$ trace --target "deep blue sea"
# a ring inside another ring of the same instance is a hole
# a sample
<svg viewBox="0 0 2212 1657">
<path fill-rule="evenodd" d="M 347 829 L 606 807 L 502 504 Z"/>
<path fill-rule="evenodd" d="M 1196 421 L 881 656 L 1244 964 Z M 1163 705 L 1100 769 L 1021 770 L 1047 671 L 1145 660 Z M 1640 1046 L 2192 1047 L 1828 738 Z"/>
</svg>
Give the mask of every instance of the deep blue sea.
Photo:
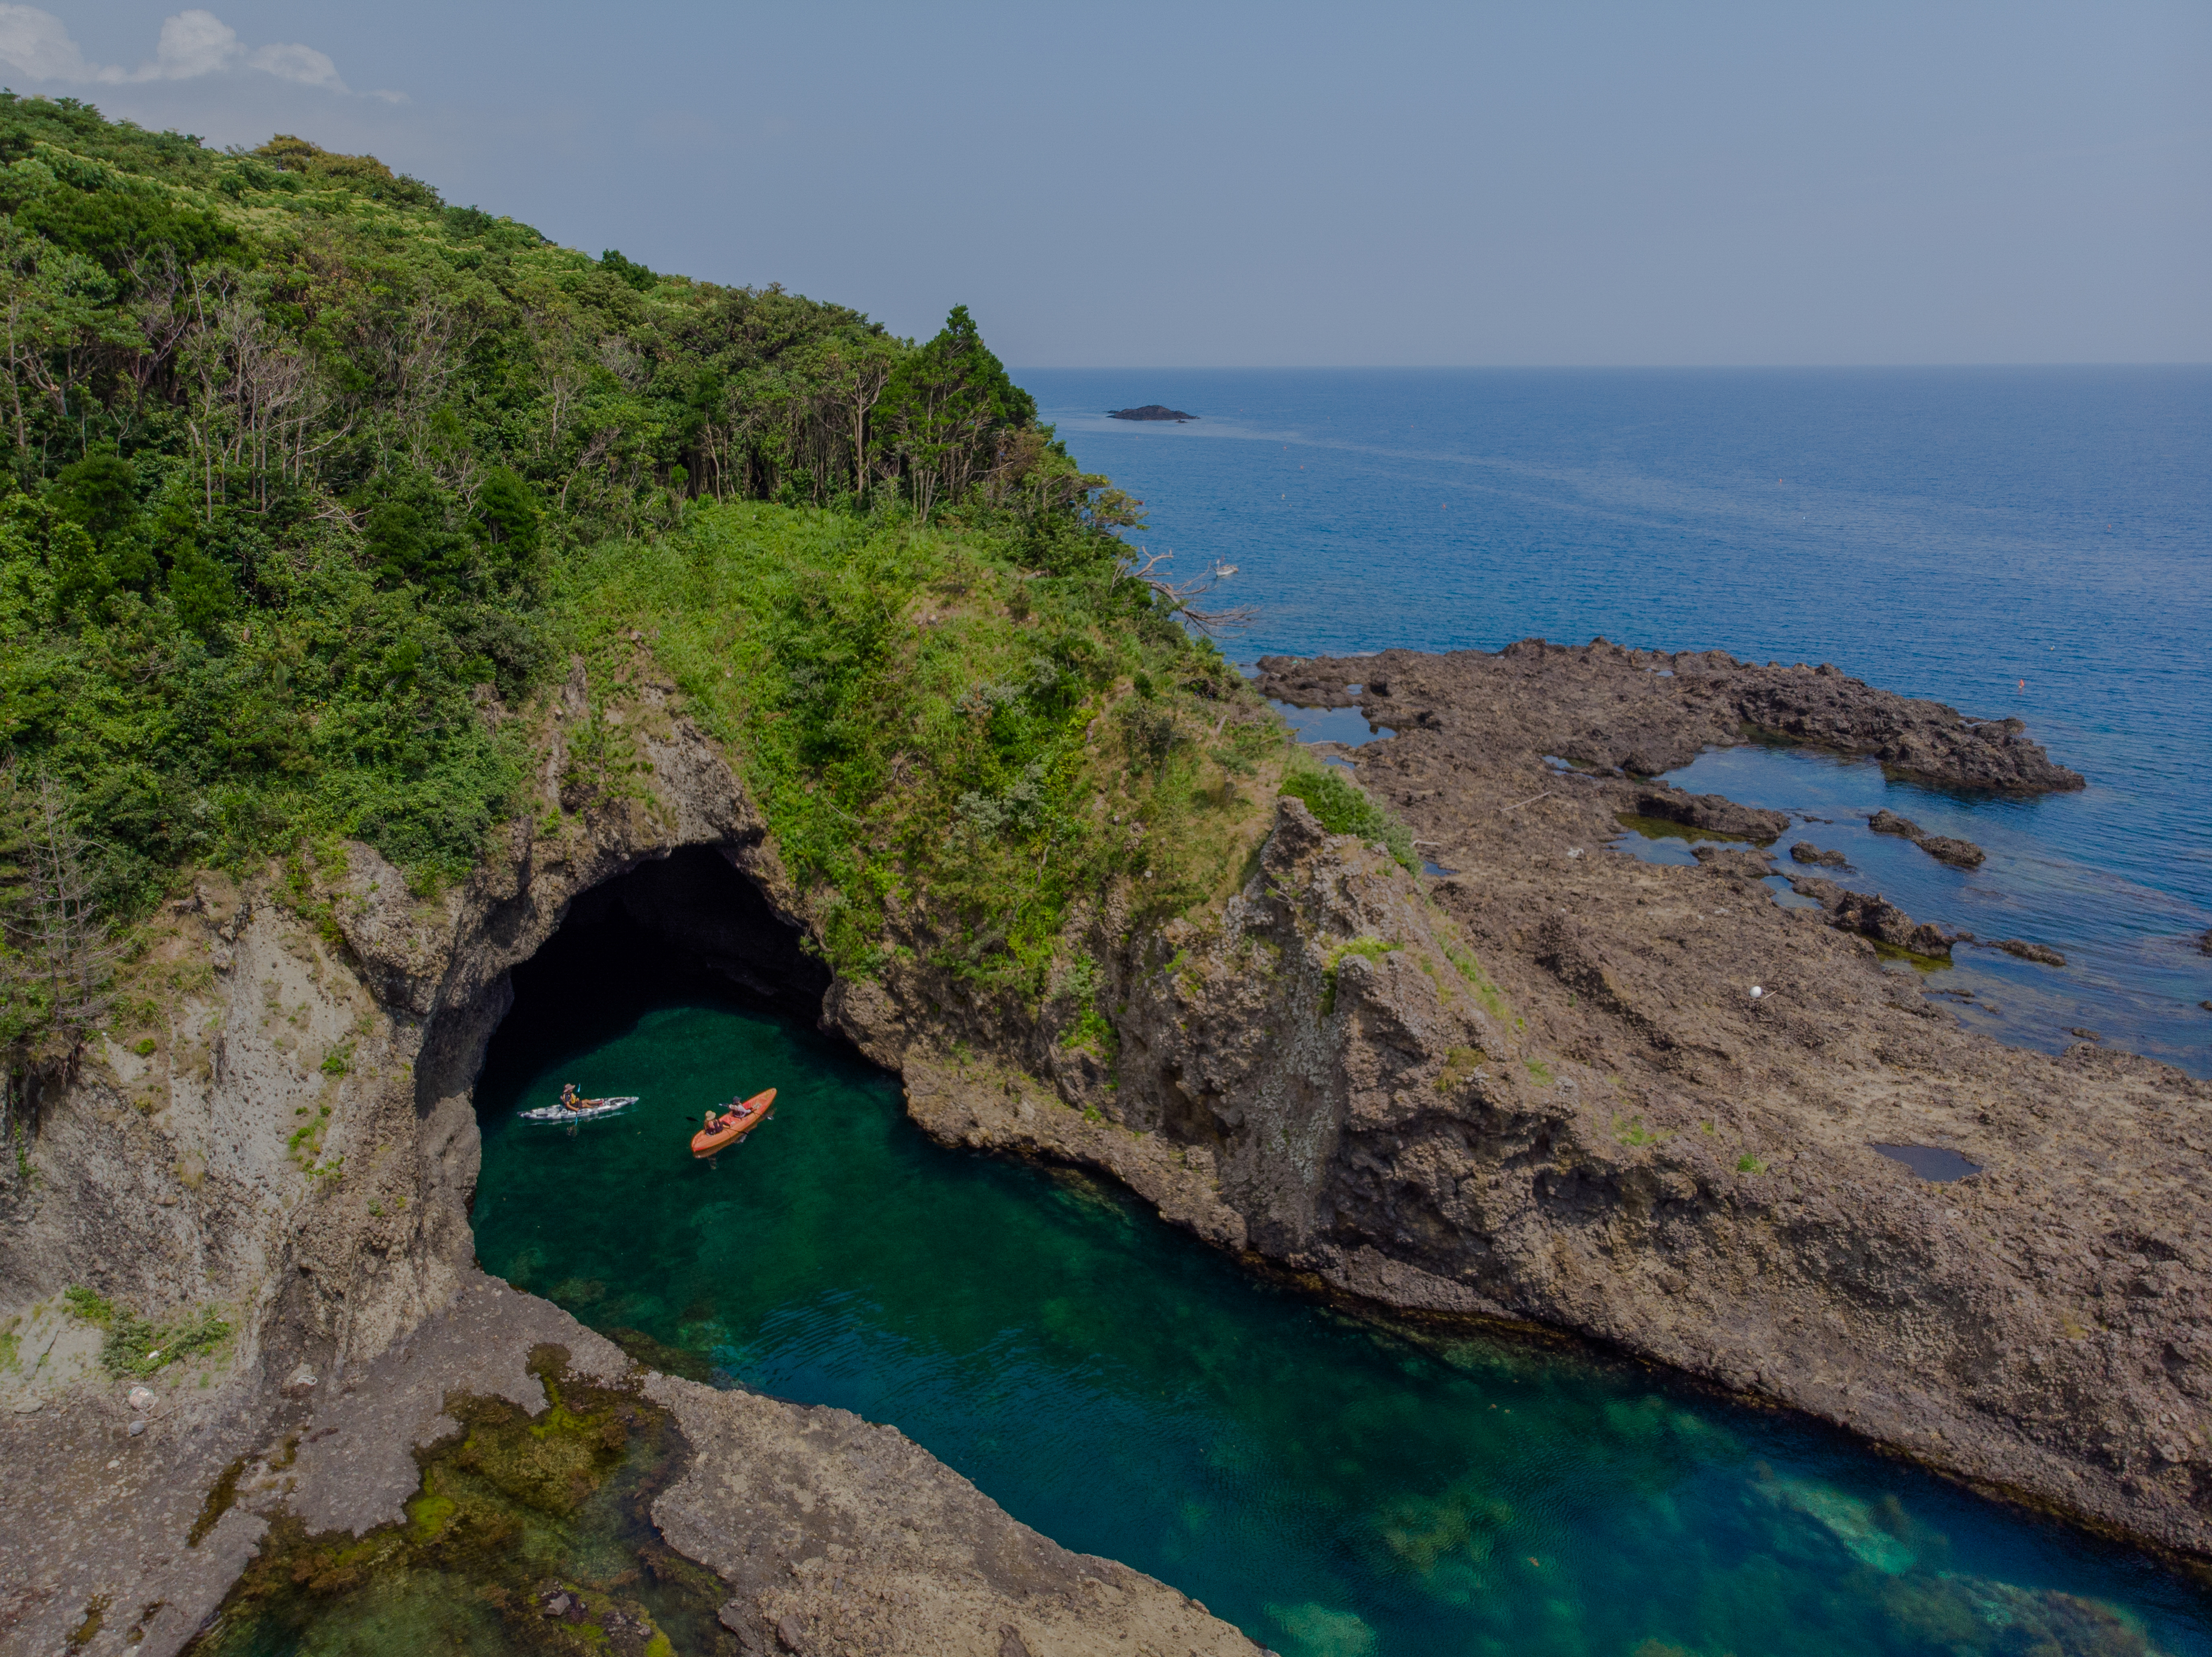
<svg viewBox="0 0 2212 1657">
<path fill-rule="evenodd" d="M 1869 683 L 1989 717 L 2018 714 L 2057 760 L 2088 777 L 2086 792 L 2026 801 L 1958 797 L 1888 783 L 1873 763 L 1756 748 L 1707 754 L 1676 780 L 1811 818 L 1793 835 L 1847 851 L 1852 886 L 1883 891 L 1918 919 L 2050 944 L 2068 956 L 2063 969 L 1967 950 L 1930 986 L 1952 991 L 1962 1018 L 2005 1041 L 2057 1051 L 2079 1030 L 2212 1077 L 2212 961 L 2195 943 L 2212 923 L 2212 846 L 2203 774 L 2212 758 L 2212 368 L 1856 370 L 1024 371 L 1018 375 L 1079 460 L 1146 501 L 1150 549 L 1173 549 L 1181 573 L 1235 564 L 1223 594 L 1259 609 L 1258 624 L 1226 645 L 1231 656 L 1498 646 L 1528 635 L 1835 665 Z M 1981 870 L 1961 874 L 1863 826 L 1882 804 L 1990 852 Z M 1104 410 L 1158 402 L 1200 416 L 1184 426 L 1114 422 Z M 1680 851 L 1631 839 L 1622 849 L 1663 859 Z"/>
</svg>

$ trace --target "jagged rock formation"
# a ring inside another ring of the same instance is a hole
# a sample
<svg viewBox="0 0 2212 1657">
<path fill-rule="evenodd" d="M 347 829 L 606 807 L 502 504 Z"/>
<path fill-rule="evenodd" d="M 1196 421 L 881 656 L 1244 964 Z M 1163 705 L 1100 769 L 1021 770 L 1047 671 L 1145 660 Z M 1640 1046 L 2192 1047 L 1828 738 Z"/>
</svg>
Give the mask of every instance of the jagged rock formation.
<svg viewBox="0 0 2212 1657">
<path fill-rule="evenodd" d="M 1447 706 L 1478 718 L 1495 739 L 1551 753 L 1586 766 L 1648 778 L 1686 764 L 1705 748 L 1762 736 L 1879 759 L 1893 774 L 1953 787 L 2021 794 L 2081 788 L 2086 782 L 2026 737 L 2021 720 L 1973 720 L 1946 705 L 1877 689 L 1832 667 L 1743 663 L 1721 652 L 1670 652 L 1630 650 L 1602 641 L 1571 648 L 1531 638 L 1495 653 L 1471 651 L 1435 655 L 1395 650 L 1355 659 L 1263 658 L 1261 665 L 1267 694 L 1306 706 L 1360 706 L 1371 721 L 1401 729 Z"/>
<path fill-rule="evenodd" d="M 1658 867 L 1601 853 L 1635 786 L 1603 775 L 1556 775 L 1542 756 L 1661 756 L 1708 730 L 1709 708 L 1634 686 L 1657 677 L 1610 646 L 1572 652 L 1519 645 L 1502 653 L 1271 664 L 1262 688 L 1304 701 L 1352 682 L 1428 718 L 1374 713 L 1401 734 L 1359 750 L 1361 781 L 1404 813 L 1434 857 L 1461 871 L 1434 889 L 1524 1030 L 1434 1006 L 1401 971 L 1375 1025 L 1376 1061 L 1397 1077 L 1389 1108 L 1309 1088 L 1310 1112 L 1341 1133 L 1304 1242 L 1288 1255 L 1341 1275 L 1363 1260 L 1377 1297 L 1410 1305 L 1480 1306 L 1577 1329 L 1829 1417 L 1946 1466 L 2197 1552 L 2212 1548 L 2212 1344 L 2203 1111 L 2212 1089 L 2162 1065 L 2081 1044 L 2056 1060 L 1967 1034 L 1903 968 L 1883 974 L 1870 944 L 1774 903 L 1762 854 L 1721 853 L 1698 870 Z M 1413 924 L 1349 859 L 1302 884 L 1377 893 L 1374 905 L 1316 929 L 1310 950 L 1345 937 L 1413 937 Z M 1931 1187 L 1867 1148 L 1877 1141 L 1956 1148 L 1986 1171 L 1959 1184 Z M 2049 762 L 2016 732 L 1992 748 L 2026 778 Z M 1316 1131 L 1304 1118 L 1237 1130 L 1291 1144 Z M 1950 777 L 1987 775 L 1969 732 Z M 1452 1065 L 1451 1041 L 1482 1056 Z"/>
<path fill-rule="evenodd" d="M 2056 1060 L 1970 1036 L 1856 938 L 1771 902 L 1765 851 L 1705 845 L 1698 868 L 1656 868 L 1601 853 L 1619 814 L 1650 802 L 1744 830 L 1743 807 L 1545 766 L 1544 755 L 1660 756 L 1710 720 L 1722 689 L 1776 712 L 1795 670 L 1717 670 L 1711 695 L 1623 693 L 1625 653 L 1516 650 L 1502 668 L 1403 656 L 1357 664 L 1370 695 L 1419 704 L 1397 737 L 1361 750 L 1362 774 L 1460 874 L 1430 883 L 1285 800 L 1242 889 L 1216 910 L 1140 927 L 1115 898 L 1084 922 L 1120 1041 L 1118 1065 L 1063 1040 L 1071 1009 L 994 1001 L 902 954 L 877 979 L 829 984 L 822 1018 L 903 1077 L 915 1118 L 945 1140 L 1061 1158 L 1110 1171 L 1200 1235 L 1387 1305 L 1574 1330 L 1846 1425 L 1931 1462 L 2186 1550 L 2212 1551 L 2203 1083 L 2086 1043 Z M 365 848 L 289 896 L 210 881 L 164 922 L 156 956 L 176 971 L 169 1025 L 151 1054 L 104 1049 L 44 1109 L 31 1184 L 5 1189 L 0 1294 L 20 1308 L 77 1282 L 152 1311 L 218 1300 L 242 1326 L 232 1365 L 168 1375 L 140 1437 L 76 1349 L 27 1380 L 0 1434 L 15 1477 L 0 1503 L 0 1627 L 30 1648 L 57 1648 L 100 1597 L 126 1610 L 86 1636 L 85 1650 L 173 1651 L 214 1605 L 278 1506 L 322 1526 L 386 1523 L 415 1478 L 410 1454 L 456 1389 L 543 1401 L 522 1361 L 547 1341 L 607 1376 L 621 1361 L 551 1306 L 484 1282 L 471 1265 L 466 1211 L 478 1152 L 469 1089 L 508 995 L 506 975 L 581 905 L 638 902 L 740 980 L 787 980 L 789 929 L 811 925 L 730 770 L 655 690 L 630 709 L 650 797 L 585 798 L 557 836 L 521 822 L 467 887 L 422 900 Z M 1159 1583 L 1054 1550 L 888 1431 L 648 1377 L 700 1454 L 656 1510 L 669 1537 L 732 1583 L 725 1624 L 756 1648 L 830 1649 L 874 1634 L 928 1649 L 1250 1649 L 1249 1642 Z M 665 886 L 606 883 L 686 847 L 712 848 L 761 901 L 719 938 L 670 860 Z M 2022 780 L 2056 770 L 2030 743 L 1920 717 L 1923 762 Z M 1877 1142 L 1953 1148 L 1984 1171 L 1938 1187 L 1869 1148 Z M 542 732 L 549 796 L 566 776 L 562 726 L 585 705 L 579 676 Z M 1352 683 L 1344 664 L 1278 665 L 1275 690 Z M 885 1524 L 900 1506 L 939 1513 L 949 1528 L 927 1543 Z M 788 1505 L 793 1480 L 830 1491 L 830 1508 Z M 841 1456 L 866 1465 L 843 1495 L 827 1470 Z"/>
<path fill-rule="evenodd" d="M 22 1378 L 0 1431 L 11 1475 L 0 1498 L 0 1629 L 9 1648 L 76 1650 L 173 1653 L 205 1622 L 280 1509 L 319 1529 L 392 1523 L 421 1478 L 410 1449 L 439 1435 L 447 1393 L 484 1393 L 543 1408 L 544 1391 L 524 1366 L 533 1346 L 557 1342 L 590 1374 L 618 1377 L 629 1361 L 551 1305 L 487 1281 L 475 1266 L 468 1214 L 480 1150 L 470 1092 L 489 1036 L 512 1000 L 506 974 L 606 883 L 687 847 L 711 848 L 752 883 L 759 913 L 717 921 L 641 885 L 623 893 L 696 945 L 718 929 L 719 965 L 738 979 L 789 976 L 799 917 L 757 815 L 714 747 L 669 707 L 665 687 L 624 711 L 653 782 L 649 798 L 580 797 L 562 833 L 544 836 L 524 817 L 467 886 L 425 900 L 364 846 L 304 895 L 208 878 L 164 920 L 155 955 L 181 987 L 153 1054 L 107 1047 L 46 1099 L 29 1178 L 0 1190 L 0 1308 L 50 1308 L 76 1284 L 153 1314 L 216 1302 L 240 1329 L 228 1362 L 192 1361 L 162 1371 L 143 1433 L 128 1435 L 121 1388 L 96 1372 L 85 1338 Z M 733 1545 L 774 1583 L 733 1596 L 723 1618 L 748 1650 L 774 1649 L 780 1621 L 808 1631 L 793 1650 L 828 1650 L 866 1604 L 897 1621 L 904 1650 L 1000 1652 L 1005 1628 L 1029 1629 L 1052 1651 L 1118 1653 L 1135 1636 L 1209 1654 L 1255 1651 L 1244 1636 L 1149 1577 L 1057 1550 L 890 1429 L 661 1379 L 648 1382 L 693 1435 L 731 1435 L 830 1503 L 750 1484 L 738 1508 L 728 1450 L 715 1448 L 665 1498 L 672 1526 L 714 1564 Z M 540 736 L 549 795 L 567 774 L 563 729 L 586 705 L 580 665 Z M 929 1508 L 951 1527 L 921 1547 L 893 1515 Z M 1056 1595 L 1010 1588 L 1012 1560 Z M 839 1591 L 814 1572 L 835 1555 Z"/>
<path fill-rule="evenodd" d="M 1836 927 L 1932 959 L 1948 959 L 1961 936 L 1933 922 L 1915 922 L 1912 917 L 1878 893 L 1868 894 L 1849 889 L 1823 877 L 1792 877 L 1790 887 L 1801 895 L 1816 900 Z"/>
</svg>

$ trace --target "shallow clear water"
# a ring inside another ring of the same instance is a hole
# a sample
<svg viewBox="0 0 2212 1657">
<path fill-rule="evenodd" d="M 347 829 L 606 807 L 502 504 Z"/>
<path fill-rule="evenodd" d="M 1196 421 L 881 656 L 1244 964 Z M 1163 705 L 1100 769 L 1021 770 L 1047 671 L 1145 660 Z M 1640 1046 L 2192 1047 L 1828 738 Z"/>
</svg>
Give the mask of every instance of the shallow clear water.
<svg viewBox="0 0 2212 1657">
<path fill-rule="evenodd" d="M 1272 699 L 1270 704 L 1304 743 L 1334 743 L 1353 748 L 1396 734 L 1390 727 L 1372 725 L 1358 707 L 1311 708 Z"/>
<path fill-rule="evenodd" d="M 2045 943 L 2094 965 L 2011 993 L 2046 1008 L 2035 1027 L 2160 1031 L 2138 1049 L 2212 1077 L 2212 961 L 2188 943 L 2212 924 L 2212 843 L 2202 801 L 2212 756 L 2212 369 L 1776 371 L 1024 371 L 1020 376 L 1077 457 L 1146 501 L 1152 549 L 1173 549 L 1185 573 L 1235 563 L 1224 592 L 1261 612 L 1234 654 L 1494 647 L 1530 634 L 1837 665 L 1872 683 L 1994 718 L 2018 713 L 2057 759 L 2088 777 L 2087 792 L 2029 801 L 1956 800 L 1906 814 L 2006 853 L 2003 895 Z M 1103 410 L 1154 400 L 1201 416 L 1189 426 L 1106 420 Z M 1966 915 L 1905 902 L 1915 915 L 1985 931 Z"/>
<path fill-rule="evenodd" d="M 1352 1320 L 1257 1278 L 1089 1180 L 941 1150 L 904 1120 L 894 1083 L 823 1037 L 687 983 L 618 932 L 571 927 L 526 969 L 477 1090 L 484 1158 L 473 1224 L 485 1267 L 636 1345 L 638 1334 L 682 1350 L 714 1378 L 895 1423 L 1024 1520 L 1068 1546 L 1116 1557 L 1174 1583 L 1289 1657 L 1403 1654 L 1787 1654 L 2212 1653 L 2212 1604 L 2150 1560 L 1978 1500 L 1798 1420 L 1742 1409 L 1578 1349 Z M 769 1084 L 781 1089 L 775 1118 L 714 1166 L 693 1162 L 686 1141 L 705 1106 Z M 570 1079 L 586 1091 L 641 1094 L 629 1114 L 569 1130 L 514 1120 Z"/>
<path fill-rule="evenodd" d="M 1951 967 L 1923 974 L 1928 989 L 1947 996 L 1964 1023 L 2005 1041 L 2057 1053 L 2076 1040 L 2073 1029 L 2091 1029 L 2106 1043 L 2207 1074 L 2211 1016 L 2190 1000 L 2204 993 L 2204 958 L 2182 927 L 2194 919 L 2185 904 L 2106 871 L 2054 856 L 2035 831 L 2032 806 L 2017 802 L 1972 802 L 1886 780 L 1877 763 L 1798 750 L 1752 745 L 1709 752 L 1668 777 L 1685 787 L 1793 814 L 1793 828 L 1774 843 L 1778 868 L 1884 895 L 1917 920 L 1934 920 L 1988 939 L 2018 938 L 2057 946 L 2067 959 L 2062 968 L 2032 962 L 1992 950 L 1958 946 Z M 1972 871 L 1948 867 L 1902 837 L 1873 834 L 1865 820 L 1885 806 L 1933 834 L 1969 837 L 1984 848 L 1987 861 Z M 1686 841 L 1625 833 L 1614 847 L 1655 862 L 1693 862 Z M 1796 865 L 1786 853 L 1798 840 L 1846 854 L 1849 868 Z M 2166 918 L 2166 926 L 2081 926 L 2077 916 L 2102 908 Z M 1788 901 L 1799 902 L 1779 876 L 1766 883 Z"/>
</svg>

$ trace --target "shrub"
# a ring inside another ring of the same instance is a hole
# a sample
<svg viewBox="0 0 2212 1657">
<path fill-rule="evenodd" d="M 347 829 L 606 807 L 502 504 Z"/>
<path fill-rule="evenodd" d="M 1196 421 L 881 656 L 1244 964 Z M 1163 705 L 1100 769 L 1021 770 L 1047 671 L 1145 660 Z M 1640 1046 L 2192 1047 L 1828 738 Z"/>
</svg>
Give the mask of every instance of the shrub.
<svg viewBox="0 0 2212 1657">
<path fill-rule="evenodd" d="M 73 1314 L 106 1332 L 100 1360 L 109 1374 L 122 1378 L 142 1378 L 152 1375 L 169 1363 L 212 1349 L 232 1333 L 232 1327 L 212 1307 L 185 1311 L 166 1324 L 157 1325 L 82 1286 L 70 1286 L 64 1294 Z"/>
<path fill-rule="evenodd" d="M 1396 862 L 1413 873 L 1420 869 L 1408 828 L 1360 790 L 1339 768 L 1325 766 L 1300 753 L 1280 786 L 1280 794 L 1303 800 L 1323 828 L 1332 834 L 1349 835 L 1383 845 Z"/>
</svg>

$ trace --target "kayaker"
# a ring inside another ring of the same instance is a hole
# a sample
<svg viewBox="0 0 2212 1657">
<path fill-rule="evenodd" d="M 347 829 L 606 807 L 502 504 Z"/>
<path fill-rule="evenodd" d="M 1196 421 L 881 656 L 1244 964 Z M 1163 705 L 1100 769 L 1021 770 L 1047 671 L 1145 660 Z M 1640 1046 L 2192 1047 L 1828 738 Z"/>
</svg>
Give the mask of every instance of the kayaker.
<svg viewBox="0 0 2212 1657">
<path fill-rule="evenodd" d="M 581 1111 L 587 1102 L 579 1096 L 574 1084 L 571 1082 L 564 1084 L 560 1100 L 564 1108 L 572 1112 Z"/>
</svg>

